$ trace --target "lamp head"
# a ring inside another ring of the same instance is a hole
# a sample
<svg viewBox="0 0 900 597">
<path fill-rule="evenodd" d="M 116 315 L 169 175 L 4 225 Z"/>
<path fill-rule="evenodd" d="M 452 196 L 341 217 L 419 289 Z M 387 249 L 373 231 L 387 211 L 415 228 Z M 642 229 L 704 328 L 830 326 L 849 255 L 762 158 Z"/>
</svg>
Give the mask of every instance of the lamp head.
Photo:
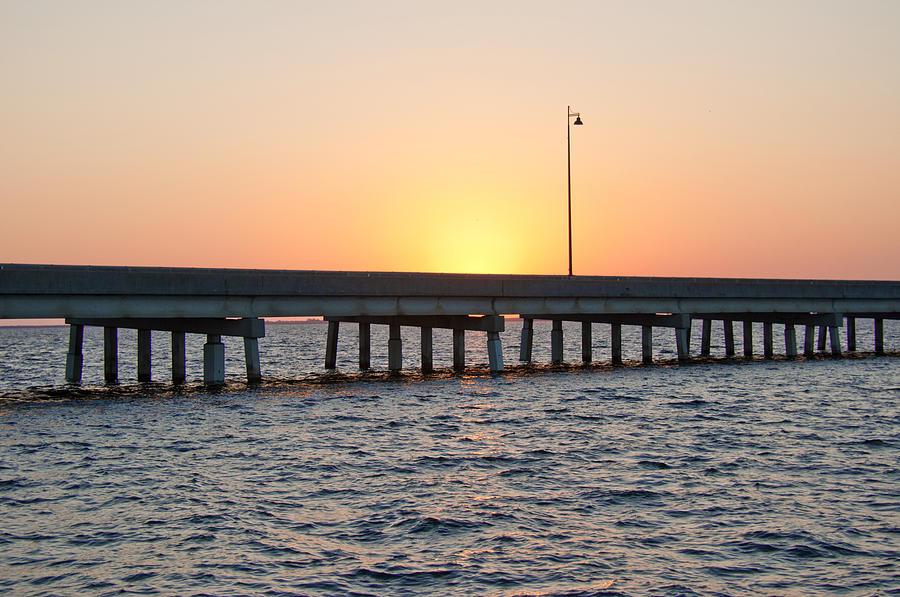
<svg viewBox="0 0 900 597">
<path fill-rule="evenodd" d="M 583 123 L 580 117 L 580 116 L 581 115 L 577 116 L 573 124 L 576 125 L 583 125 Z"/>
</svg>

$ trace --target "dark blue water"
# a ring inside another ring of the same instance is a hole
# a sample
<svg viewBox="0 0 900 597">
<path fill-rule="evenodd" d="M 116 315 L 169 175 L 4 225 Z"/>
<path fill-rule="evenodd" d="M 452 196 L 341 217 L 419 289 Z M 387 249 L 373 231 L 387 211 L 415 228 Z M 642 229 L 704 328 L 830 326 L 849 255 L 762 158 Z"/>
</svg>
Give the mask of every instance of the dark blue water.
<svg viewBox="0 0 900 597">
<path fill-rule="evenodd" d="M 125 332 L 121 339 L 121 387 L 102 389 L 99 334 L 91 330 L 86 339 L 85 391 L 71 393 L 62 386 L 65 328 L 0 329 L 0 591 L 12 594 L 442 594 L 465 595 L 900 594 L 900 361 L 897 356 L 789 361 L 718 362 L 679 366 L 516 370 L 495 379 L 484 373 L 483 336 L 468 337 L 474 372 L 468 375 L 331 377 L 312 374 L 322 357 L 323 325 L 272 325 L 261 345 L 266 383 L 254 388 L 240 382 L 240 344 L 228 344 L 230 385 L 214 394 L 193 383 L 178 391 L 164 383 L 133 385 L 133 341 Z M 167 350 L 163 334 L 156 335 L 155 376 L 164 379 Z M 355 330 L 348 329 L 340 363 L 352 374 Z M 549 360 L 548 330 L 539 323 L 534 358 Z M 437 364 L 449 365 L 449 335 L 435 338 Z M 515 362 L 518 324 L 504 335 L 507 362 Z M 670 333 L 660 332 L 656 344 L 663 359 L 673 357 Z M 373 337 L 374 364 L 384 367 L 386 342 Z M 580 355 L 577 325 L 567 335 L 569 358 Z M 604 327 L 594 331 L 600 360 L 608 355 Z M 409 330 L 405 360 L 415 364 L 416 330 Z M 190 376 L 199 377 L 199 339 L 194 340 Z M 887 348 L 896 352 L 900 333 L 888 325 Z M 869 349 L 872 335 L 860 322 L 860 348 Z M 629 335 L 626 357 L 637 358 L 640 345 Z"/>
</svg>

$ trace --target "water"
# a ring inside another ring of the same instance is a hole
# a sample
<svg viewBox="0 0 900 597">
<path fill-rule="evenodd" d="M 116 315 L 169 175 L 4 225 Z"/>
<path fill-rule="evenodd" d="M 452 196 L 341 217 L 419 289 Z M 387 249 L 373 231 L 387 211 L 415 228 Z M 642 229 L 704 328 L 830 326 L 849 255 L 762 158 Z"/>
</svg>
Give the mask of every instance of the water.
<svg viewBox="0 0 900 597">
<path fill-rule="evenodd" d="M 102 389 L 101 335 L 90 329 L 85 340 L 85 390 L 74 394 L 62 386 L 66 328 L 0 329 L 0 592 L 19 594 L 427 594 L 471 595 L 886 594 L 900 593 L 900 368 L 896 353 L 886 357 L 705 363 L 683 366 L 514 370 L 497 379 L 487 375 L 483 335 L 469 335 L 469 353 L 477 367 L 467 375 L 356 376 L 353 326 L 343 326 L 340 362 L 347 375 L 319 375 L 325 331 L 321 325 L 270 325 L 261 346 L 266 384 L 253 388 L 241 383 L 240 343 L 228 343 L 230 385 L 214 394 L 193 383 L 178 391 L 163 383 Z M 121 332 L 120 377 L 134 379 L 134 337 Z M 536 323 L 535 359 L 549 361 L 549 325 Z M 164 334 L 154 335 L 155 375 L 163 378 L 168 357 Z M 449 334 L 435 332 L 436 364 L 450 365 Z M 507 364 L 516 361 L 518 323 L 510 323 L 504 337 Z M 373 365 L 386 364 L 386 337 L 373 326 Z M 656 339 L 657 356 L 673 359 L 671 331 L 661 330 Z M 580 356 L 578 325 L 567 328 L 567 358 Z M 417 330 L 409 329 L 404 358 L 410 367 L 416 363 Z M 191 338 L 189 376 L 199 378 L 199 338 Z M 607 328 L 596 326 L 597 358 L 608 359 Z M 626 329 L 626 358 L 640 358 L 636 332 Z M 900 329 L 888 324 L 885 348 L 898 351 Z M 871 328 L 859 321 L 859 347 L 871 349 Z M 719 327 L 715 330 L 714 355 L 722 352 Z"/>
</svg>

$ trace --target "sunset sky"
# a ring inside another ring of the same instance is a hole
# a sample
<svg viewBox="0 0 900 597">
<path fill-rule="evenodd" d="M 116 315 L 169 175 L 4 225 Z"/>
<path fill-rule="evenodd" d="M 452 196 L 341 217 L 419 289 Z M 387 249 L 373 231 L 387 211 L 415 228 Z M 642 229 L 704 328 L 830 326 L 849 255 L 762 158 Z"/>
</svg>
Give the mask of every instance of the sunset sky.
<svg viewBox="0 0 900 597">
<path fill-rule="evenodd" d="M 566 273 L 566 105 L 582 113 L 585 125 L 572 130 L 575 274 L 863 278 L 900 279 L 900 1 L 521 2 L 247 2 L 7 1 L 0 3 L 0 202 L 0 262 L 522 273 Z"/>
</svg>

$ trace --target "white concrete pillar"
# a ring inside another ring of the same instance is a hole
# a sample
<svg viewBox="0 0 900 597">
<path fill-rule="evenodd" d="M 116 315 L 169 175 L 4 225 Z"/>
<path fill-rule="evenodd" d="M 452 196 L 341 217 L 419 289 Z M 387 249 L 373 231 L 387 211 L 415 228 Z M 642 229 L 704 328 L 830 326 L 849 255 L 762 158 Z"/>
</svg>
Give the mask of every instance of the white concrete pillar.
<svg viewBox="0 0 900 597">
<path fill-rule="evenodd" d="M 557 365 L 562 364 L 564 360 L 563 338 L 563 328 L 561 320 L 552 320 L 551 339 L 551 363 Z"/>
<path fill-rule="evenodd" d="M 711 355 L 711 320 L 705 318 L 702 320 L 701 335 L 701 356 L 707 357 Z"/>
<path fill-rule="evenodd" d="M 753 355 L 753 326 L 751 321 L 743 321 L 743 349 L 745 358 L 751 358 Z"/>
<path fill-rule="evenodd" d="M 359 323 L 359 369 L 365 371 L 369 369 L 371 365 L 371 324 L 367 323 Z"/>
<path fill-rule="evenodd" d="M 735 348 L 733 320 L 723 320 L 725 351 L 727 357 L 734 357 L 736 353 Z"/>
<path fill-rule="evenodd" d="M 225 348 L 220 335 L 208 334 L 207 341 L 204 345 L 204 383 L 209 386 L 219 385 L 224 384 L 225 376 Z"/>
<path fill-rule="evenodd" d="M 340 323 L 337 321 L 328 321 L 326 344 L 325 365 L 324 363 L 325 369 L 331 370 L 336 369 L 336 360 L 338 340 L 339 328 Z"/>
<path fill-rule="evenodd" d="M 690 357 L 691 346 L 692 340 L 692 319 L 687 315 L 686 330 L 686 336 L 685 343 L 686 353 L 688 360 Z"/>
<path fill-rule="evenodd" d="M 875 353 L 879 355 L 884 355 L 884 320 L 880 318 L 874 318 L 874 345 Z"/>
<path fill-rule="evenodd" d="M 773 325 L 770 321 L 763 324 L 764 340 L 764 357 L 771 360 L 774 356 L 774 346 Z"/>
<path fill-rule="evenodd" d="M 818 343 L 817 350 L 821 352 L 825 351 L 826 345 L 826 341 L 827 329 L 825 325 L 820 325 L 818 335 Z"/>
<path fill-rule="evenodd" d="M 252 337 L 244 337 L 244 346 L 246 369 L 248 382 L 257 382 L 261 380 L 261 371 L 258 338 Z"/>
<path fill-rule="evenodd" d="M 433 370 L 433 329 L 430 327 L 421 327 L 421 369 L 423 373 L 431 373 Z"/>
<path fill-rule="evenodd" d="M 841 356 L 841 348 L 840 331 L 840 327 L 836 325 L 831 325 L 828 327 L 831 347 L 831 351 L 833 356 Z"/>
<path fill-rule="evenodd" d="M 684 363 L 690 360 L 688 337 L 690 332 L 689 328 L 679 327 L 675 329 L 676 347 L 677 357 L 679 362 Z"/>
<path fill-rule="evenodd" d="M 621 324 L 615 324 L 611 324 L 611 345 L 612 365 L 622 365 L 622 328 Z"/>
<path fill-rule="evenodd" d="M 808 357 L 812 357 L 815 353 L 814 349 L 815 345 L 815 325 L 805 325 L 804 348 L 804 356 Z"/>
<path fill-rule="evenodd" d="M 856 352 L 856 326 L 855 317 L 848 316 L 846 319 L 847 347 L 848 352 Z"/>
<path fill-rule="evenodd" d="M 398 324 L 390 324 L 389 329 L 388 354 L 388 368 L 390 372 L 395 373 L 402 370 L 402 349 L 401 326 Z"/>
<path fill-rule="evenodd" d="M 453 368 L 458 371 L 464 370 L 465 366 L 465 329 L 452 329 L 452 336 Z"/>
<path fill-rule="evenodd" d="M 582 362 L 587 364 L 592 362 L 592 326 L 591 322 L 582 322 Z"/>
<path fill-rule="evenodd" d="M 522 320 L 522 327 L 520 345 L 520 351 L 519 362 L 531 363 L 532 359 L 533 339 L 533 319 L 527 318 Z"/>
<path fill-rule="evenodd" d="M 646 365 L 652 364 L 652 351 L 653 341 L 652 326 L 644 325 L 642 326 L 642 363 Z"/>
<path fill-rule="evenodd" d="M 794 324 L 786 323 L 784 327 L 785 353 L 788 358 L 792 359 L 797 357 L 797 351 L 796 332 Z"/>
<path fill-rule="evenodd" d="M 116 383 L 118 380 L 118 329 L 114 327 L 104 327 L 104 380 L 108 383 Z"/>
<path fill-rule="evenodd" d="M 151 346 L 151 330 L 137 329 L 137 380 L 140 382 L 147 382 L 151 381 L 151 365 L 152 361 Z"/>
<path fill-rule="evenodd" d="M 504 367 L 501 341 L 500 339 L 499 332 L 487 332 L 487 348 L 489 359 L 490 372 L 495 373 L 502 372 Z"/>
<path fill-rule="evenodd" d="M 174 384 L 180 384 L 186 382 L 186 336 L 184 332 L 171 332 L 171 356 L 172 380 Z"/>
<path fill-rule="evenodd" d="M 83 367 L 83 348 L 84 326 L 72 324 L 70 327 L 69 342 L 66 363 L 65 380 L 70 383 L 79 383 L 82 381 Z"/>
</svg>

